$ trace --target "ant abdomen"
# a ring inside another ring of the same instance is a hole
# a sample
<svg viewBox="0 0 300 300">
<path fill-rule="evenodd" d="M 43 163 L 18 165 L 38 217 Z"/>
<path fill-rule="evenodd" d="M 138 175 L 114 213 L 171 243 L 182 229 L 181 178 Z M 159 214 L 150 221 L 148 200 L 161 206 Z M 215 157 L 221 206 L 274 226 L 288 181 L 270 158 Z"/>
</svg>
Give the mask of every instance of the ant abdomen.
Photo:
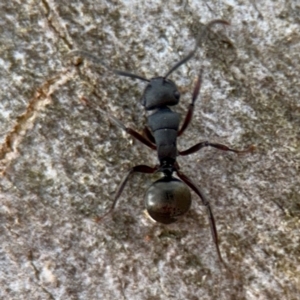
<svg viewBox="0 0 300 300">
<path fill-rule="evenodd" d="M 189 189 L 185 183 L 176 178 L 172 177 L 166 177 L 166 176 L 156 181 L 150 186 L 145 195 L 145 205 L 149 215 L 152 218 L 159 223 L 168 224 L 175 222 L 178 218 L 186 213 L 189 209 L 191 205 L 191 194 Z"/>
</svg>

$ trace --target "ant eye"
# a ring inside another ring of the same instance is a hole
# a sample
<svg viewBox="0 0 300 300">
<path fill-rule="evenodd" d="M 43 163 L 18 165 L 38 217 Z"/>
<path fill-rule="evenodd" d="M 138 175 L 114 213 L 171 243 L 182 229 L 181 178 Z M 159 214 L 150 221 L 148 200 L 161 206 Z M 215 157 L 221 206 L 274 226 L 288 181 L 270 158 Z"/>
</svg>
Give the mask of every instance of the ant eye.
<svg viewBox="0 0 300 300">
<path fill-rule="evenodd" d="M 174 97 L 177 101 L 178 99 L 179 101 L 180 95 L 179 91 L 175 91 L 174 93 Z"/>
</svg>

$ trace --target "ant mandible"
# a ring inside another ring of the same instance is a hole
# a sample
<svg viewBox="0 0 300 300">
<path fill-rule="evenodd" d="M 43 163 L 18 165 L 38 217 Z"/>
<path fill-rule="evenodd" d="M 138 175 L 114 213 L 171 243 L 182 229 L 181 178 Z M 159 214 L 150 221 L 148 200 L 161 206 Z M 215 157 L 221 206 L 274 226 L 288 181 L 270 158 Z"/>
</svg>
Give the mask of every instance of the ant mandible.
<svg viewBox="0 0 300 300">
<path fill-rule="evenodd" d="M 120 184 L 115 195 L 113 203 L 109 211 L 101 217 L 96 218 L 99 221 L 112 212 L 128 181 L 132 174 L 137 173 L 142 173 L 151 174 L 157 172 L 161 172 L 164 176 L 150 185 L 146 193 L 145 198 L 145 205 L 149 215 L 156 221 L 165 224 L 174 223 L 177 219 L 188 211 L 191 205 L 191 194 L 188 186 L 199 196 L 208 213 L 210 226 L 212 235 L 220 261 L 223 262 L 219 247 L 218 237 L 215 219 L 210 205 L 204 194 L 201 190 L 191 179 L 181 172 L 176 159 L 178 155 L 184 156 L 196 152 L 205 147 L 213 147 L 225 151 L 229 151 L 240 154 L 253 151 L 254 145 L 243 151 L 233 149 L 218 143 L 211 143 L 207 141 L 201 142 L 183 151 L 179 151 L 176 144 L 178 136 L 181 136 L 188 126 L 192 119 L 194 108 L 194 104 L 200 91 L 202 70 L 198 76 L 186 117 L 180 129 L 179 130 L 180 116 L 178 113 L 172 111 L 169 107 L 179 104 L 180 94 L 177 87 L 174 82 L 166 78 L 174 71 L 193 57 L 196 51 L 198 46 L 205 36 L 208 29 L 217 24 L 229 25 L 228 21 L 220 20 L 213 20 L 207 24 L 197 38 L 194 49 L 185 57 L 177 63 L 162 77 L 156 77 L 149 80 L 141 76 L 124 71 L 116 70 L 110 70 L 116 74 L 148 82 L 142 97 L 142 104 L 146 110 L 157 110 L 147 118 L 147 122 L 142 135 L 131 128 L 127 127 L 120 121 L 113 116 L 109 115 L 108 116 L 117 126 L 124 130 L 133 137 L 150 148 L 157 151 L 159 165 L 153 167 L 145 165 L 137 165 L 131 168 Z M 98 58 L 87 52 L 78 50 L 74 50 L 69 54 L 81 56 L 105 65 Z M 97 109 L 107 116 L 106 112 L 97 107 Z M 173 177 L 174 172 L 177 174 L 178 178 Z"/>
</svg>

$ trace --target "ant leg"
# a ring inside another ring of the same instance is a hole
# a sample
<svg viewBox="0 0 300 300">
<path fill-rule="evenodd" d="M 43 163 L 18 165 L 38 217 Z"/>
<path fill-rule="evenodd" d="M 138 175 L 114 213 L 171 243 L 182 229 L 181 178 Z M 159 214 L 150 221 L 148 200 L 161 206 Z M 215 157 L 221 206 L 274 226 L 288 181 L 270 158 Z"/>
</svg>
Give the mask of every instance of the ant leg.
<svg viewBox="0 0 300 300">
<path fill-rule="evenodd" d="M 94 105 L 84 97 L 82 97 L 81 100 L 83 103 L 83 104 L 88 106 L 94 109 L 104 115 L 108 117 L 113 123 L 119 127 L 138 140 L 145 145 L 154 150 L 156 150 L 156 145 L 149 140 L 133 129 L 130 128 L 125 126 L 121 121 L 116 118 L 100 108 Z"/>
<path fill-rule="evenodd" d="M 183 135 L 181 134 L 185 131 L 192 119 L 194 108 L 194 104 L 197 98 L 201 87 L 202 79 L 202 71 L 201 69 L 193 92 L 192 99 L 192 101 L 189 106 L 189 108 L 182 126 L 178 132 L 178 136 Z"/>
<path fill-rule="evenodd" d="M 176 171 L 176 172 L 179 178 L 191 188 L 200 198 L 204 206 L 206 207 L 209 218 L 210 227 L 212 236 L 215 244 L 218 256 L 220 262 L 224 264 L 220 251 L 217 231 L 216 224 L 213 214 L 212 210 L 208 201 L 204 195 L 204 194 L 192 181 L 192 180 L 182 173 L 180 172 L 178 167 L 177 166 Z"/>
<path fill-rule="evenodd" d="M 208 146 L 216 148 L 223 151 L 228 151 L 233 152 L 239 154 L 243 154 L 247 153 L 252 152 L 255 150 L 255 146 L 253 145 L 249 146 L 247 149 L 241 150 L 237 150 L 230 148 L 225 145 L 217 143 L 211 143 L 207 141 L 203 141 L 205 142 L 201 142 L 193 146 L 188 149 L 183 151 L 179 151 L 178 153 L 183 156 L 191 154 L 196 152 L 205 147 L 209 147 Z"/>
<path fill-rule="evenodd" d="M 101 112 L 106 114 L 105 115 L 109 117 L 109 119 L 119 127 L 135 138 L 145 145 L 154 150 L 156 150 L 156 145 L 149 140 L 133 129 L 130 128 L 125 126 L 122 122 L 113 116 L 104 111 L 100 109 Z"/>
<path fill-rule="evenodd" d="M 151 174 L 157 171 L 158 167 L 152 167 L 145 165 L 139 165 L 132 167 L 127 174 L 123 179 L 119 186 L 117 191 L 114 197 L 114 200 L 112 205 L 108 212 L 104 214 L 104 215 L 100 217 L 96 217 L 95 220 L 97 222 L 101 222 L 107 215 L 111 214 L 115 207 L 119 198 L 123 191 L 129 179 L 133 173 L 142 173 Z"/>
<path fill-rule="evenodd" d="M 143 132 L 147 139 L 154 144 L 155 144 L 155 140 L 153 135 L 152 133 L 146 125 L 143 130 Z"/>
</svg>

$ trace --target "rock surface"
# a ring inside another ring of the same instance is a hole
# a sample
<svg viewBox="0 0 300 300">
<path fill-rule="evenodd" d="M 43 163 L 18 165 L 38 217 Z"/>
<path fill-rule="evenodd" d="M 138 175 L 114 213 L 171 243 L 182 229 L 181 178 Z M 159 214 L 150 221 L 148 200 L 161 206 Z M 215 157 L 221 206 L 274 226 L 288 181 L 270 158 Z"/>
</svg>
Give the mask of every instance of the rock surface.
<svg viewBox="0 0 300 300">
<path fill-rule="evenodd" d="M 294 1 L 265 1 L 259 4 L 254 1 L 244 4 L 240 1 L 118 1 L 74 1 L 67 3 L 46 1 L 5 2 L 1 3 L 0 66 L 1 185 L 0 218 L 1 226 L 0 299 L 261 299 L 298 299 L 300 292 L 300 237 L 299 232 L 300 200 L 300 84 L 300 6 Z M 221 252 L 229 268 L 220 266 L 210 232 L 207 216 L 198 198 L 193 194 L 192 209 L 177 223 L 167 226 L 152 223 L 143 213 L 143 195 L 155 176 L 136 176 L 129 182 L 113 214 L 98 224 L 93 221 L 96 216 L 104 214 L 109 208 L 119 183 L 130 167 L 137 164 L 156 165 L 156 154 L 128 136 L 97 111 L 97 106 L 140 131 L 147 116 L 139 102 L 145 83 L 114 75 L 104 67 L 83 59 L 66 56 L 71 50 L 80 49 L 96 55 L 109 67 L 132 72 L 148 78 L 164 74 L 193 48 L 197 34 L 205 24 L 214 19 L 230 20 L 231 27 L 215 25 L 193 59 L 169 76 L 179 85 L 183 97 L 176 110 L 184 115 L 190 101 L 195 79 L 199 71 L 203 69 L 203 82 L 192 124 L 179 141 L 178 148 L 185 149 L 202 140 L 217 142 L 241 149 L 250 145 L 257 145 L 255 153 L 242 156 L 211 149 L 178 159 L 181 169 L 202 187 L 211 203 L 219 232 Z"/>
</svg>

